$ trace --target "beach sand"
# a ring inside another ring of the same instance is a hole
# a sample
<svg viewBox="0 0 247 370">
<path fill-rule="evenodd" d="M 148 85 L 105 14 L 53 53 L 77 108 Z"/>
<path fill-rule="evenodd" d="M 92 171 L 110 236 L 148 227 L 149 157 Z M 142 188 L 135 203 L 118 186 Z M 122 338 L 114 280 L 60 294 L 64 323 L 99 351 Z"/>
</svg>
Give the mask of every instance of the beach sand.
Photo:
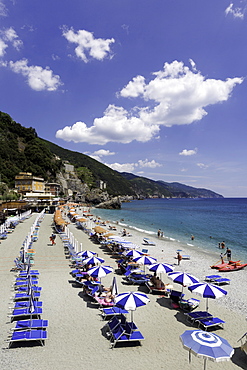
<svg viewBox="0 0 247 370">
<path fill-rule="evenodd" d="M 150 302 L 145 306 L 138 308 L 134 313 L 134 321 L 145 338 L 141 346 L 137 345 L 118 346 L 111 350 L 109 340 L 105 337 L 103 328 L 106 322 L 102 320 L 99 308 L 82 294 L 82 289 L 74 283 L 70 273 L 71 269 L 70 262 L 66 257 L 62 243 L 58 235 L 56 239 L 56 245 L 51 246 L 49 239 L 52 229 L 53 215 L 46 214 L 40 228 L 38 240 L 33 244 L 36 251 L 34 259 L 35 263 L 34 268 L 40 271 L 39 285 L 43 287 L 40 299 L 43 303 L 43 312 L 42 319 L 49 319 L 48 338 L 44 346 L 26 345 L 7 349 L 6 341 L 10 328 L 14 327 L 7 316 L 10 311 L 11 302 L 10 298 L 13 293 L 11 289 L 14 279 L 14 273 L 9 271 L 14 265 L 13 261 L 18 255 L 23 242 L 35 219 L 35 215 L 19 224 L 13 233 L 9 234 L 7 239 L 1 242 L 0 275 L 1 292 L 0 321 L 1 329 L 0 334 L 1 348 L 0 363 L 1 369 L 7 370 L 36 369 L 34 370 L 59 369 L 89 368 L 96 370 L 106 367 L 116 370 L 134 369 L 139 370 L 155 368 L 160 369 L 203 369 L 203 359 L 192 355 L 190 364 L 188 353 L 183 347 L 179 337 L 185 330 L 192 330 L 196 328 L 186 321 L 184 313 L 171 307 L 170 299 L 161 296 L 149 294 Z M 207 361 L 207 369 L 247 369 L 247 357 L 240 349 L 240 344 L 238 340 L 247 330 L 247 323 L 245 319 L 247 314 L 246 281 L 246 269 L 238 272 L 221 274 L 231 279 L 231 284 L 225 287 L 229 294 L 224 298 L 216 300 L 209 300 L 209 311 L 226 322 L 224 330 L 216 330 L 215 333 L 228 340 L 235 349 L 235 353 L 231 361 L 218 363 Z M 209 266 L 217 261 L 210 254 L 204 253 L 188 246 L 181 254 L 190 254 L 191 260 L 182 260 L 181 265 L 175 267 L 175 271 L 183 271 L 190 272 L 201 280 L 207 275 L 215 273 Z M 156 247 L 147 247 L 151 255 L 158 258 L 158 262 L 176 263 L 175 257 L 178 247 L 175 242 L 169 242 L 153 237 Z M 76 240 L 83 245 L 83 250 L 88 249 L 95 251 L 101 257 L 105 259 L 105 264 L 117 268 L 115 260 L 98 245 L 92 243 L 83 231 L 70 224 L 69 229 L 74 235 Z M 120 292 L 129 291 L 135 291 L 142 288 L 122 284 L 122 279 L 121 275 L 116 275 Z M 128 239 L 144 248 L 142 244 L 143 235 L 135 231 L 129 230 L 133 236 Z M 201 300 L 200 309 L 204 310 L 206 303 L 203 298 L 189 293 L 188 289 L 184 287 L 184 292 L 188 298 L 192 296 Z M 101 281 L 106 287 L 111 285 L 113 274 L 110 274 Z M 173 283 L 174 289 L 181 290 L 181 286 Z M 115 234 L 119 235 L 121 229 L 118 225 Z M 167 282 L 172 282 L 165 276 L 163 280 Z"/>
</svg>

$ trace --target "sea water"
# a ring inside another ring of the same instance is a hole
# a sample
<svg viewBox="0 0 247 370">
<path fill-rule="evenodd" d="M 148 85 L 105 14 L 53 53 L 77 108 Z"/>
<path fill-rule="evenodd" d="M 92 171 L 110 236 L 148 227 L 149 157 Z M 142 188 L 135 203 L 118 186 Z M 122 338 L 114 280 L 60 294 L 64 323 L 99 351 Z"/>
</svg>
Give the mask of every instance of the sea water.
<svg viewBox="0 0 247 370">
<path fill-rule="evenodd" d="M 205 199 L 148 199 L 140 201 L 136 200 L 128 203 L 122 203 L 122 208 L 119 210 L 93 209 L 94 216 L 99 216 L 106 220 L 113 222 L 117 222 L 124 227 L 127 226 L 143 233 L 143 237 L 156 236 L 158 228 L 164 233 L 164 237 L 168 240 L 174 240 L 181 244 L 181 249 L 186 245 L 204 249 L 209 252 L 217 252 L 218 256 L 222 252 L 217 245 L 225 240 L 225 245 L 232 250 L 232 259 L 247 262 L 247 198 L 227 198 Z M 194 240 L 190 239 L 193 234 Z"/>
</svg>

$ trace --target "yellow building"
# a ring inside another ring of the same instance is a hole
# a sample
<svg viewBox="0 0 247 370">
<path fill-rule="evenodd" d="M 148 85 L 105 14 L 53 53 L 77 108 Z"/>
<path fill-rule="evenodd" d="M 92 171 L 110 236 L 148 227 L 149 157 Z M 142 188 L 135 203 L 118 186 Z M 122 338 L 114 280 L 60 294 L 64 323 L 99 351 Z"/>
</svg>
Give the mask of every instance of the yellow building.
<svg viewBox="0 0 247 370">
<path fill-rule="evenodd" d="M 19 193 L 25 194 L 28 192 L 35 193 L 39 192 L 40 193 L 44 193 L 45 191 L 45 186 L 44 179 L 42 178 L 36 177 L 31 174 L 33 173 L 29 173 L 21 172 L 16 176 L 15 177 L 15 190 L 16 188 Z"/>
</svg>

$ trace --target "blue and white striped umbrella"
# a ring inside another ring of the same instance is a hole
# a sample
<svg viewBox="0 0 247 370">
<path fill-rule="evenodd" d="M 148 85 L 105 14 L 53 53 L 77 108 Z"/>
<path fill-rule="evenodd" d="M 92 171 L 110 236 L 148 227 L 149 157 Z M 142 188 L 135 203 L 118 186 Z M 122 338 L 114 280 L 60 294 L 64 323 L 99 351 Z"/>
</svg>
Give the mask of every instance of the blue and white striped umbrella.
<svg viewBox="0 0 247 370">
<path fill-rule="evenodd" d="M 78 252 L 77 254 L 78 256 L 86 258 L 92 257 L 98 253 L 87 250 L 84 250 L 86 251 Z"/>
<path fill-rule="evenodd" d="M 127 257 L 137 258 L 142 256 L 143 254 L 142 252 L 135 250 L 129 250 L 125 252 L 124 251 L 124 255 Z"/>
<path fill-rule="evenodd" d="M 171 265 L 163 263 L 155 263 L 149 266 L 149 270 L 157 273 L 169 273 L 173 271 L 174 269 L 175 268 Z"/>
<path fill-rule="evenodd" d="M 189 350 L 189 353 L 193 352 L 192 353 L 199 357 L 204 357 L 204 370 L 206 369 L 206 363 L 207 359 L 218 362 L 226 360 L 230 360 L 230 359 L 234 353 L 234 349 L 230 345 L 227 340 L 213 333 L 209 333 L 204 331 L 198 330 L 187 330 L 180 336 L 180 340 L 181 340 L 185 349 Z"/>
<path fill-rule="evenodd" d="M 168 274 L 168 277 L 176 283 L 180 284 L 183 286 L 188 286 L 199 282 L 199 280 L 194 276 L 190 274 L 182 272 L 172 272 Z"/>
<path fill-rule="evenodd" d="M 99 265 L 101 266 L 97 266 L 93 267 L 86 272 L 91 276 L 100 278 L 104 277 L 108 274 L 112 272 L 113 272 L 113 268 L 109 266 Z"/>
<path fill-rule="evenodd" d="M 197 283 L 188 287 L 188 288 L 190 291 L 200 295 L 201 296 L 205 298 L 207 298 L 206 309 L 208 312 L 208 298 L 217 299 L 224 296 L 225 295 L 227 295 L 227 291 L 217 286 L 207 283 Z"/>
<path fill-rule="evenodd" d="M 83 266 L 84 265 L 88 265 L 90 264 L 95 265 L 99 264 L 104 263 L 105 260 L 102 258 L 97 257 L 93 256 L 88 258 L 87 258 L 82 261 Z"/>
<path fill-rule="evenodd" d="M 140 264 L 146 265 L 150 265 L 155 263 L 157 260 L 155 258 L 148 256 L 143 255 L 143 256 L 135 258 L 134 257 L 134 261 Z"/>
<path fill-rule="evenodd" d="M 133 321 L 133 311 L 138 307 L 145 305 L 150 301 L 146 294 L 138 292 L 124 292 L 126 293 L 121 293 L 115 297 L 115 302 L 118 307 L 125 309 L 128 311 L 131 311 L 131 321 Z"/>
</svg>

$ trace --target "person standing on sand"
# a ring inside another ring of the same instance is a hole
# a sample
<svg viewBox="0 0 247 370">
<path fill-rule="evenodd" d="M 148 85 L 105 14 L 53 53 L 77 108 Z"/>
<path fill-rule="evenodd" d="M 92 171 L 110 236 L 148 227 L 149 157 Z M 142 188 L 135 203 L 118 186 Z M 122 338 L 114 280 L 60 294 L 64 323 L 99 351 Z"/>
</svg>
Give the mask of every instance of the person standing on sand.
<svg viewBox="0 0 247 370">
<path fill-rule="evenodd" d="M 230 248 L 227 247 L 226 251 L 224 255 L 226 255 L 229 263 L 231 260 L 231 252 Z"/>
<path fill-rule="evenodd" d="M 161 234 L 161 230 L 159 229 L 157 233 L 158 238 L 159 238 Z"/>
<path fill-rule="evenodd" d="M 51 236 L 50 235 L 50 240 L 52 244 L 53 245 L 57 244 L 55 242 L 56 236 L 53 232 Z"/>
<path fill-rule="evenodd" d="M 182 260 L 182 255 L 179 253 L 181 252 L 177 252 L 178 265 L 180 265 L 180 261 Z"/>
</svg>

